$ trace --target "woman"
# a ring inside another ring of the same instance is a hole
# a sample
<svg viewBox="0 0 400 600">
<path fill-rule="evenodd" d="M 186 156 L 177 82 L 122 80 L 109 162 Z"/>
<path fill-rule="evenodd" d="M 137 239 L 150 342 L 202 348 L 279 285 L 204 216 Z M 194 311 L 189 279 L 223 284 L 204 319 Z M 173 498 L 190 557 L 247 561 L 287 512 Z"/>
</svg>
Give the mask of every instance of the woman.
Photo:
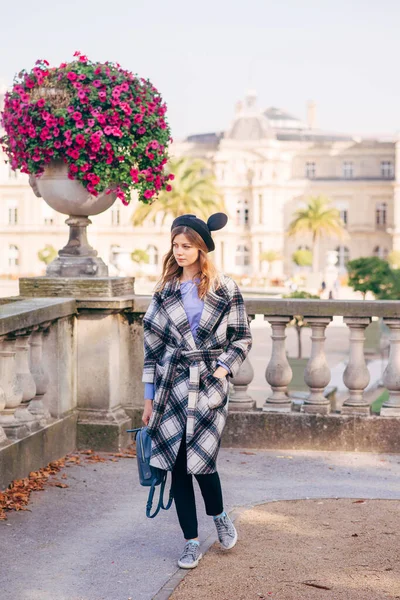
<svg viewBox="0 0 400 600">
<path fill-rule="evenodd" d="M 172 485 L 178 518 L 186 541 L 184 550 L 177 564 L 182 568 L 195 568 L 202 556 L 199 547 L 196 510 L 192 474 L 199 484 L 208 516 L 213 516 L 221 545 L 225 549 L 233 548 L 237 540 L 236 529 L 223 508 L 222 490 L 216 464 L 221 438 L 227 415 L 228 389 L 227 375 L 234 376 L 250 350 L 251 336 L 243 300 L 235 282 L 227 276 L 218 274 L 207 254 L 215 248 L 210 232 L 226 226 L 227 216 L 221 212 L 211 216 L 206 223 L 193 215 L 183 215 L 173 221 L 171 233 L 171 248 L 164 260 L 162 275 L 144 319 L 144 361 L 145 405 L 142 419 L 152 439 L 151 466 L 172 471 Z"/>
</svg>

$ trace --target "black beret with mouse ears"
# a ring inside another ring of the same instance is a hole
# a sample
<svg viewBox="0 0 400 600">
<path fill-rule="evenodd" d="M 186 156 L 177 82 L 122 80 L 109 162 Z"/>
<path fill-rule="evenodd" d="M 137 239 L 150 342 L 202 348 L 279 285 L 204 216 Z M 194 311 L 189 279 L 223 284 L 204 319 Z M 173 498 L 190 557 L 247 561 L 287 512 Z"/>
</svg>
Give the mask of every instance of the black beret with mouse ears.
<svg viewBox="0 0 400 600">
<path fill-rule="evenodd" d="M 181 226 L 185 226 L 194 230 L 201 236 L 207 247 L 209 252 L 214 250 L 215 248 L 214 242 L 211 236 L 211 231 L 216 231 L 221 229 L 226 225 L 228 218 L 225 213 L 215 213 L 208 218 L 207 223 L 194 215 L 190 214 L 181 215 L 174 220 L 171 227 L 171 231 L 175 228 Z"/>
</svg>

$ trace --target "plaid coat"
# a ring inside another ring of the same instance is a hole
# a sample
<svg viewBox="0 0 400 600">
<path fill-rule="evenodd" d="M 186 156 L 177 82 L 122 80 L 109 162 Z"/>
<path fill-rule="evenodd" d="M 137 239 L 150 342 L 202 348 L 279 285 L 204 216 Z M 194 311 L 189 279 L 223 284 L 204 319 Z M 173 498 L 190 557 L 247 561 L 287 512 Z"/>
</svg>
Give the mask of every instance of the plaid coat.
<svg viewBox="0 0 400 600">
<path fill-rule="evenodd" d="M 152 438 L 152 451 L 151 466 L 172 471 L 185 427 L 186 435 L 188 473 L 206 474 L 215 472 L 222 432 L 226 421 L 228 396 L 228 379 L 212 377 L 217 365 L 217 358 L 229 368 L 231 375 L 235 376 L 251 347 L 252 339 L 242 296 L 235 282 L 223 274 L 221 287 L 217 290 L 209 292 L 205 298 L 203 310 L 195 341 L 191 331 L 182 300 L 179 280 L 170 281 L 161 292 L 156 292 L 144 318 L 144 361 L 143 382 L 154 383 L 155 395 L 153 402 L 153 411 L 148 427 L 149 434 Z"/>
</svg>

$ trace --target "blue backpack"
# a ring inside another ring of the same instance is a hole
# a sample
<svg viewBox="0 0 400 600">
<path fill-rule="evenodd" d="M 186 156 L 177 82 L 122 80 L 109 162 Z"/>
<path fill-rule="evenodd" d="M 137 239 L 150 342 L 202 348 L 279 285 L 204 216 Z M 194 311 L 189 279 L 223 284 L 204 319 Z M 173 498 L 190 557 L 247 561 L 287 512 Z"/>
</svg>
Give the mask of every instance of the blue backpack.
<svg viewBox="0 0 400 600">
<path fill-rule="evenodd" d="M 146 427 L 129 430 L 126 431 L 130 433 L 135 433 L 137 462 L 138 467 L 139 479 L 141 486 L 150 487 L 148 499 L 146 506 L 146 516 L 153 519 L 158 513 L 160 509 L 167 510 L 171 507 L 173 500 L 172 485 L 170 491 L 167 505 L 164 504 L 164 494 L 167 477 L 167 471 L 150 465 L 151 451 L 151 439 L 148 434 Z M 152 515 L 151 513 L 154 495 L 156 486 L 160 486 L 160 491 L 158 505 Z"/>
</svg>

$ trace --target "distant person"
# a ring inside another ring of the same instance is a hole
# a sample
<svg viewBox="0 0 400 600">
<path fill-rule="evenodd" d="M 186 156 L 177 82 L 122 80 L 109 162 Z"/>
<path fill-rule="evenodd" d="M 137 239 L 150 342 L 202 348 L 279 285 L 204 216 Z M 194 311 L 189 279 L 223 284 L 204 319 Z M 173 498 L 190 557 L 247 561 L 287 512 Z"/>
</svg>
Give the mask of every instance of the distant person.
<svg viewBox="0 0 400 600">
<path fill-rule="evenodd" d="M 215 249 L 210 231 L 221 229 L 227 223 L 227 216 L 221 212 L 211 216 L 206 223 L 193 215 L 182 215 L 173 221 L 171 235 L 171 247 L 164 260 L 162 275 L 144 319 L 144 360 L 145 404 L 142 419 L 152 440 L 151 465 L 172 472 L 172 487 L 179 523 L 185 539 L 184 548 L 177 565 L 185 569 L 196 568 L 201 557 L 193 482 L 193 474 L 200 487 L 207 514 L 213 517 L 221 546 L 228 551 L 237 543 L 237 532 L 231 520 L 224 510 L 221 483 L 216 467 L 217 457 L 226 420 L 229 388 L 228 376 L 235 376 L 250 350 L 252 339 L 242 296 L 235 281 L 217 272 L 207 254 Z M 148 542 L 154 545 L 161 542 L 156 538 Z"/>
</svg>

